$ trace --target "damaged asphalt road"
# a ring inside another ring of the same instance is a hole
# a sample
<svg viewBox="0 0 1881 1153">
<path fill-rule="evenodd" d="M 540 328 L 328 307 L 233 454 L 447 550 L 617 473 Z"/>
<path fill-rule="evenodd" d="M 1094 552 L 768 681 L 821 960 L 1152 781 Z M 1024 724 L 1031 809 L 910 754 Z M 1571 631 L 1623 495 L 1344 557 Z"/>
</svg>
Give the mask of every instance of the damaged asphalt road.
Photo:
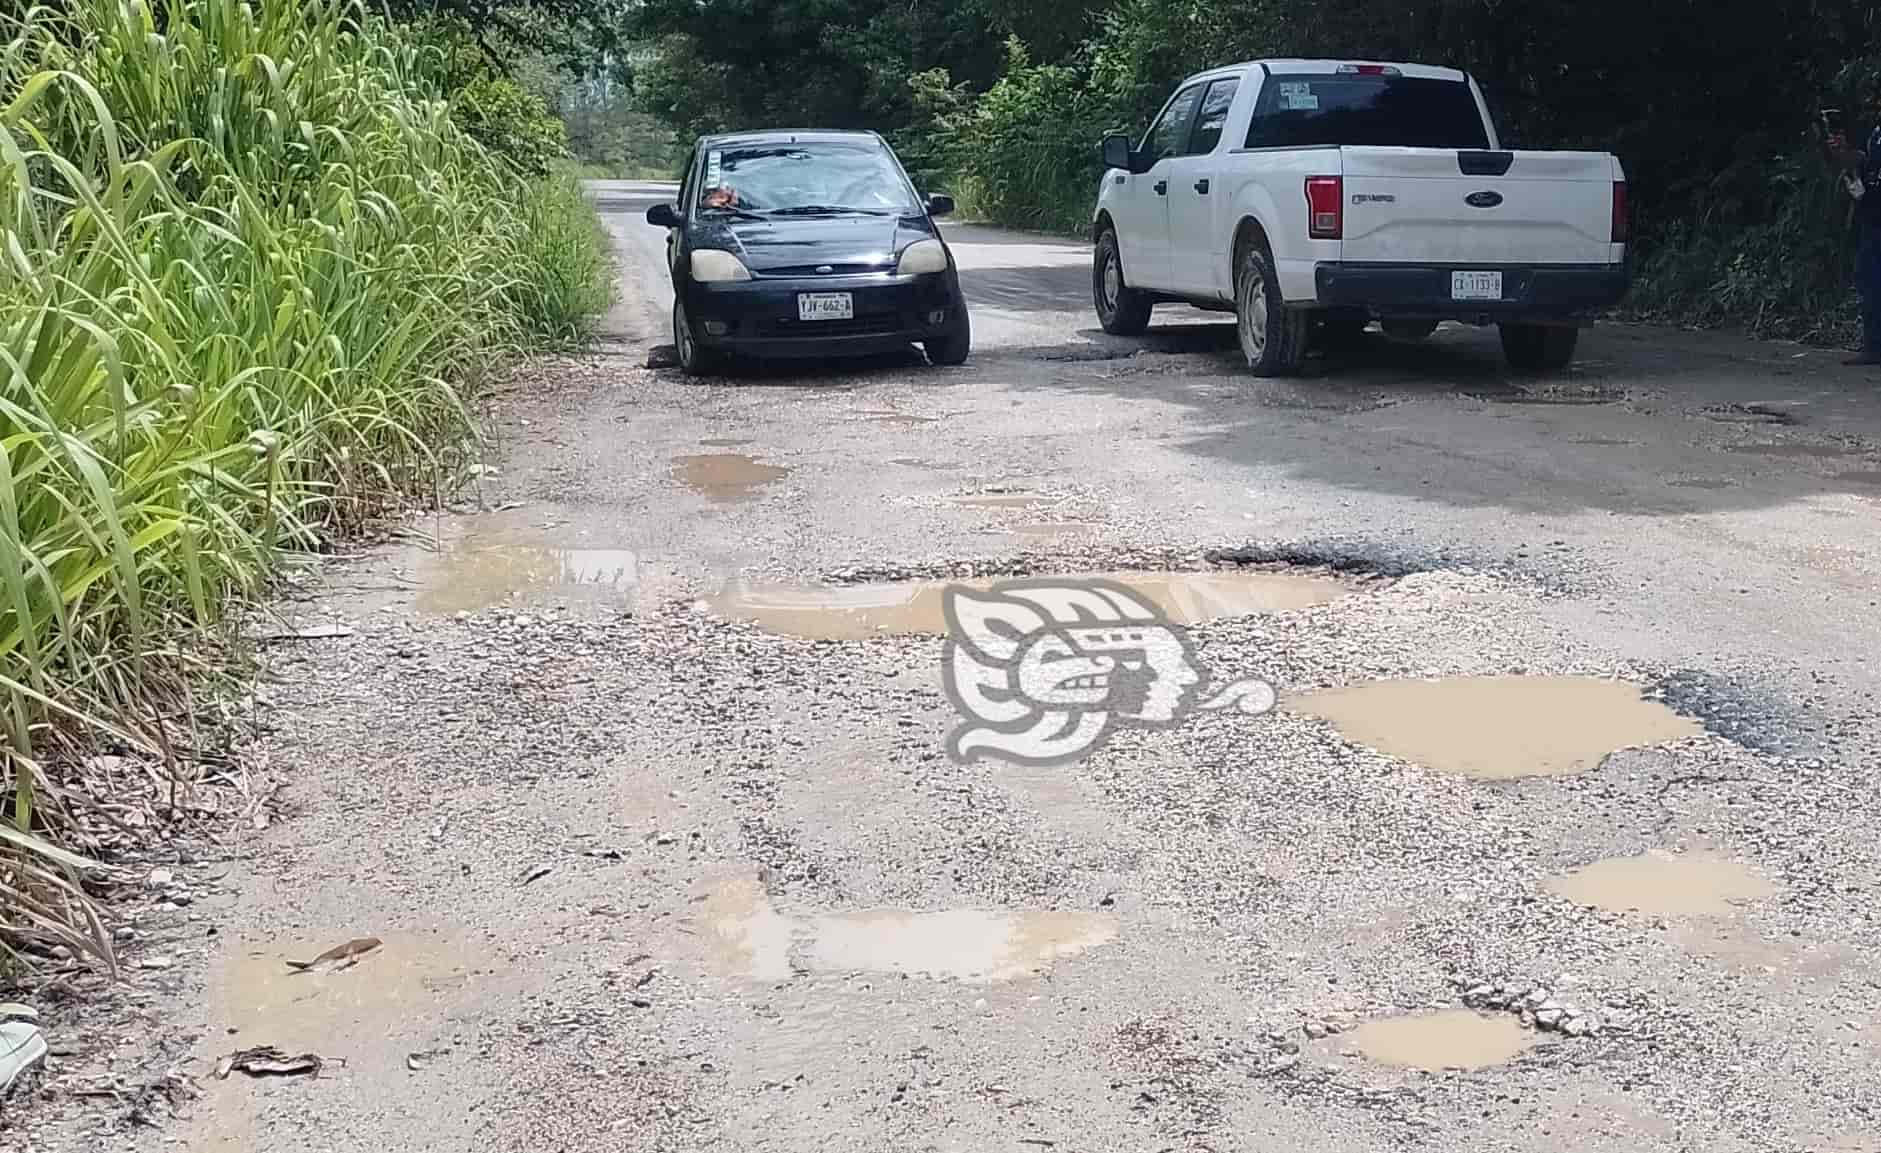
<svg viewBox="0 0 1881 1153">
<path fill-rule="evenodd" d="M 1591 334 L 1567 379 L 1510 380 L 1490 334 L 1446 330 L 1419 347 L 1371 340 L 1289 382 L 1246 377 L 1219 318 L 1183 314 L 1138 346 L 1093 331 L 1084 246 L 950 227 L 975 311 L 976 355 L 957 371 L 904 362 L 762 371 L 704 384 L 642 365 L 668 337 L 659 234 L 639 219 L 654 190 L 618 184 L 596 194 L 621 256 L 622 297 L 597 352 L 532 367 L 495 397 L 491 464 L 465 509 L 422 519 L 389 546 L 329 565 L 295 622 L 350 626 L 271 653 L 257 764 L 284 783 L 281 820 L 234 837 L 235 862 L 178 866 L 194 903 L 140 913 L 136 946 L 174 963 L 138 973 L 140 1033 L 51 1075 L 27 1136 L 33 1149 L 422 1150 L 1456 1150 L 1876 1150 L 1881 1129 L 1881 781 L 1873 719 L 1881 620 L 1881 384 L 1804 348 L 1618 327 Z M 1051 770 L 949 760 L 940 646 L 926 602 L 873 586 L 965 576 L 1209 572 L 1188 636 L 1213 679 L 1263 678 L 1281 694 L 1270 714 L 1198 713 L 1168 732 L 1126 731 L 1079 764 Z M 68 1075 L 147 1083 L 175 1064 L 201 1091 L 155 1128 L 60 1089 Z M 214 1078 L 217 1059 L 252 1047 L 320 1055 L 316 1076 Z M 305 974 L 284 963 L 369 937 L 379 945 Z"/>
</svg>

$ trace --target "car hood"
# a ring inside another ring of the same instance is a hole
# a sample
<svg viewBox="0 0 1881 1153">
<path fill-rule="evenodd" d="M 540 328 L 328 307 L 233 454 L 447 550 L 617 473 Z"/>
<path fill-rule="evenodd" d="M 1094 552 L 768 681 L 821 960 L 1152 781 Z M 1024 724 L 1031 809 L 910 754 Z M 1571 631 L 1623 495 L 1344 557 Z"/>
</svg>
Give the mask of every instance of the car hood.
<svg viewBox="0 0 1881 1153">
<path fill-rule="evenodd" d="M 735 252 L 752 272 L 774 274 L 796 270 L 812 275 L 820 266 L 829 266 L 836 274 L 892 267 L 899 252 L 909 244 L 935 235 L 927 220 L 916 217 L 864 216 L 831 216 L 753 220 L 730 218 L 699 221 L 693 247 L 720 248 Z"/>
</svg>

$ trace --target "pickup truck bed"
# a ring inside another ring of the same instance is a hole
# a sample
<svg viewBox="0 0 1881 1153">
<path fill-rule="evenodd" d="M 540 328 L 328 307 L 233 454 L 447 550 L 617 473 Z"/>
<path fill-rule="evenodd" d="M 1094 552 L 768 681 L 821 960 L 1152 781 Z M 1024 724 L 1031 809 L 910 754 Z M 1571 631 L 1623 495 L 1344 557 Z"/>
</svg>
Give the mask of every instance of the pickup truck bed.
<svg viewBox="0 0 1881 1153">
<path fill-rule="evenodd" d="M 1105 141 L 1106 169 L 1093 218 L 1093 293 L 1099 320 L 1112 332 L 1141 331 L 1157 301 L 1178 300 L 1238 313 L 1243 350 L 1254 372 L 1291 372 L 1312 338 L 1336 339 L 1378 318 L 1389 334 L 1418 339 L 1442 320 L 1501 324 L 1510 361 L 1525 369 L 1560 368 L 1569 363 L 1579 325 L 1627 291 L 1625 177 L 1617 159 L 1607 153 L 1503 151 L 1478 86 L 1463 72 L 1404 64 L 1265 60 L 1199 74 L 1183 82 L 1140 143 L 1116 136 Z"/>
</svg>

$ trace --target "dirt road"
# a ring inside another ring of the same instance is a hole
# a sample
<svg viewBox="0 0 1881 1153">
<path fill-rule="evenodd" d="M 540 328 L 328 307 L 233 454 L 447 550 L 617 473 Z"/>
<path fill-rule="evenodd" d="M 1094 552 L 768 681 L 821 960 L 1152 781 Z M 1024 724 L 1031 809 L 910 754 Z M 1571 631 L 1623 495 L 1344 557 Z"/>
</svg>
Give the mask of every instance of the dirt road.
<svg viewBox="0 0 1881 1153">
<path fill-rule="evenodd" d="M 34 1147 L 263 1150 L 1387 1150 L 1881 1150 L 1881 783 L 1873 718 L 1881 639 L 1881 382 L 1803 348 L 1616 327 L 1589 335 L 1571 377 L 1544 385 L 1507 378 L 1492 334 L 1446 330 L 1419 347 L 1370 341 L 1290 382 L 1246 377 L 1218 318 L 1173 314 L 1141 343 L 1094 332 L 1083 245 L 949 228 L 975 312 L 976 356 L 958 371 L 907 361 L 696 382 L 640 365 L 668 337 L 659 234 L 638 217 L 657 188 L 610 184 L 596 194 L 621 256 L 622 297 L 599 351 L 529 372 L 498 397 L 481 510 L 426 519 L 385 549 L 330 567 L 300 615 L 339 618 L 357 631 L 277 655 L 257 757 L 286 783 L 278 821 L 238 843 L 237 861 L 179 865 L 194 903 L 146 911 L 126 955 L 174 962 L 138 975 L 137 1037 L 71 1067 L 134 1084 L 176 1064 L 204 1086 L 179 1122 L 126 1130 L 122 1110 L 55 1095 Z M 1129 731 L 1067 768 L 952 761 L 932 586 L 879 584 L 1019 573 L 1118 575 L 1182 617 L 1208 679 L 1265 678 L 1281 695 L 1271 713 L 1199 712 L 1167 732 Z M 342 1058 L 317 1077 L 214 1078 L 217 1057 L 253 1044 Z M 384 942 L 349 969 L 293 975 L 284 963 L 366 935 Z"/>
</svg>

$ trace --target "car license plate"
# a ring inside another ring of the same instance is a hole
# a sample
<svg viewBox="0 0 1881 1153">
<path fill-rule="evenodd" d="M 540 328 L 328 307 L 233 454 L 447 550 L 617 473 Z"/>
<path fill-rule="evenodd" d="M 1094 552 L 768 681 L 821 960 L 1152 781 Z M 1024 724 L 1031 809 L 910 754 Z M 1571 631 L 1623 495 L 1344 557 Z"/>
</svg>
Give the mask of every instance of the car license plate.
<svg viewBox="0 0 1881 1153">
<path fill-rule="evenodd" d="M 1503 298 L 1503 273 L 1499 271 L 1452 271 L 1452 300 L 1487 300 L 1498 301 Z"/>
<path fill-rule="evenodd" d="M 845 320 L 854 318 L 852 293 L 839 293 L 806 293 L 798 295 L 799 317 L 800 321 Z"/>
</svg>

